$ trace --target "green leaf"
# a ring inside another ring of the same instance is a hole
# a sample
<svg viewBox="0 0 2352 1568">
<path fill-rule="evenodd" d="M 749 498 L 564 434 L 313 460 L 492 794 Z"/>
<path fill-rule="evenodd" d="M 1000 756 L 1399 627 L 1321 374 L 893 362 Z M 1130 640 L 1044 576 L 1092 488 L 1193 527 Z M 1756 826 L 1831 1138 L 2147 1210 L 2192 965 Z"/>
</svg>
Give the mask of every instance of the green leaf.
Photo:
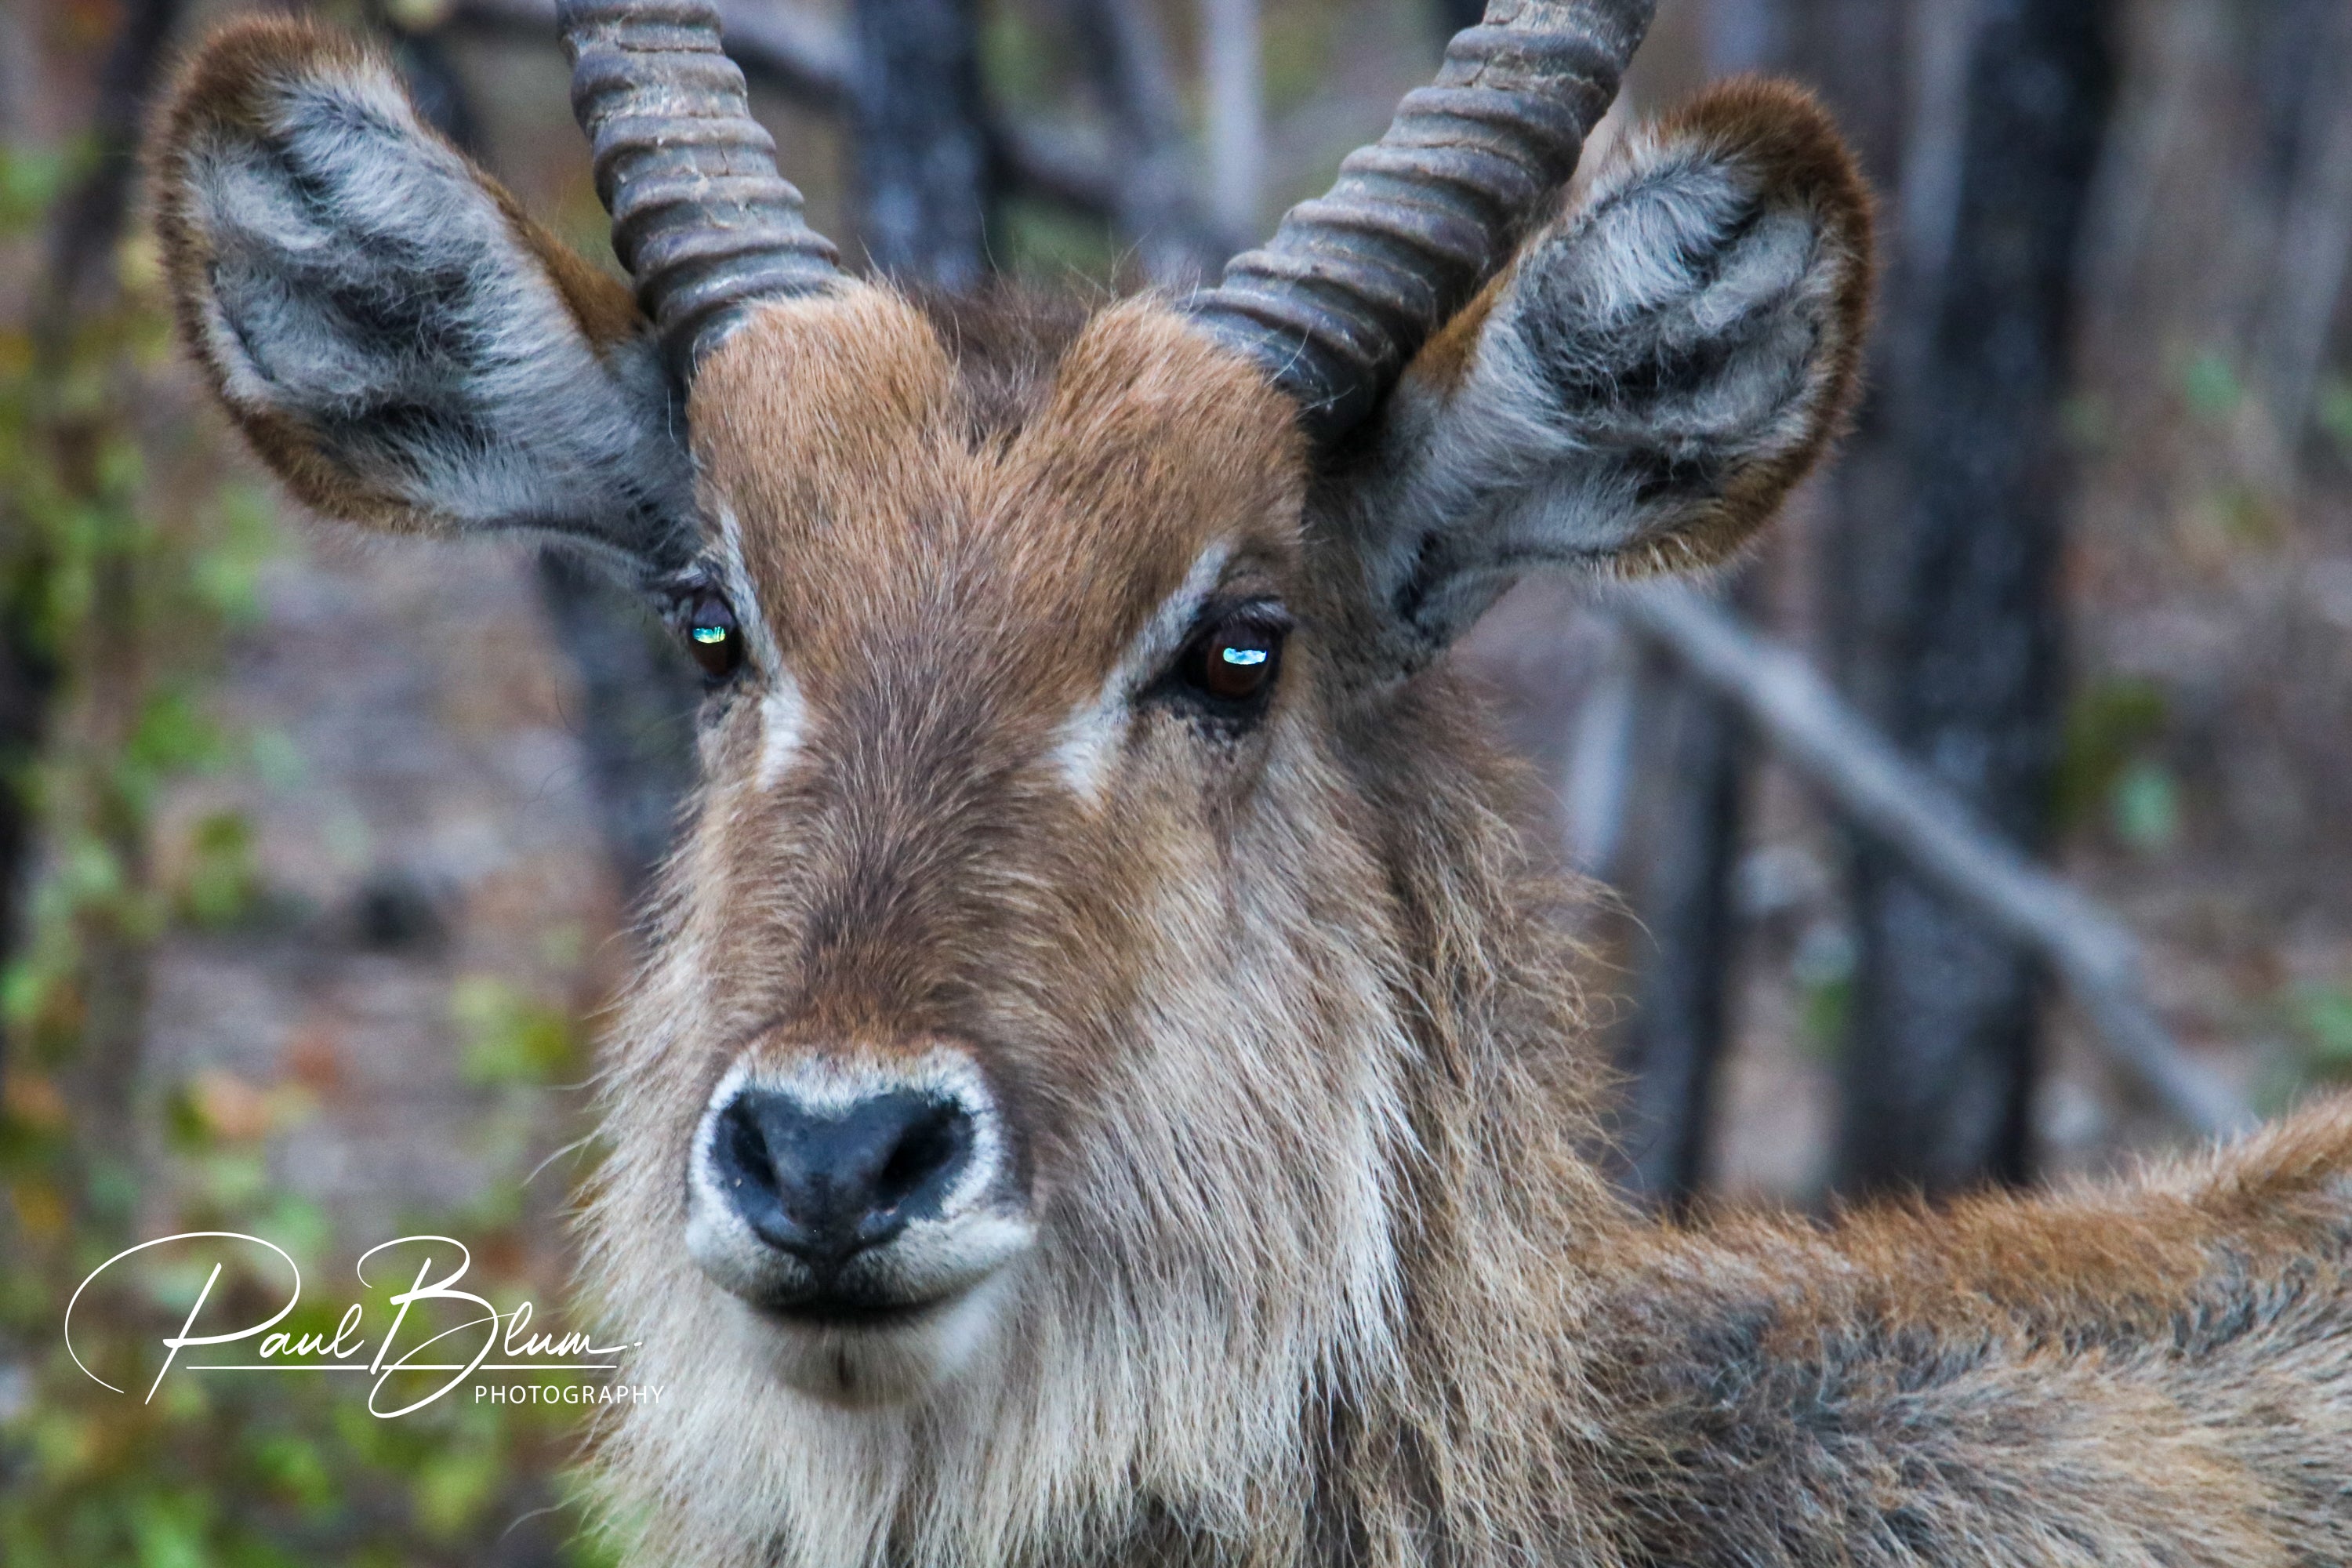
<svg viewBox="0 0 2352 1568">
<path fill-rule="evenodd" d="M 135 729 L 125 749 L 125 761 L 152 774 L 160 775 L 218 764 L 225 753 L 219 731 L 185 689 L 172 687 L 153 691 L 142 708 Z"/>
<path fill-rule="evenodd" d="M 451 992 L 451 1011 L 461 1037 L 465 1077 L 470 1082 L 483 1086 L 548 1082 L 572 1068 L 576 1061 L 578 1042 L 572 1021 L 565 1013 L 530 998 L 504 981 L 486 976 L 473 976 L 459 980 Z"/>
<path fill-rule="evenodd" d="M 200 600 L 230 626 L 250 626 L 261 620 L 259 584 L 263 569 L 281 552 L 275 513 L 265 492 L 242 485 L 225 491 L 218 503 L 216 521 L 192 563 L 191 582 Z"/>
<path fill-rule="evenodd" d="M 2340 377 L 2330 377 L 2322 386 L 2317 399 L 2316 418 L 2321 429 L 2347 459 L 2352 459 L 2352 382 Z"/>
<path fill-rule="evenodd" d="M 17 233 L 35 225 L 64 187 L 68 162 L 58 151 L 12 142 L 0 142 L 0 233 Z"/>
<path fill-rule="evenodd" d="M 1850 1015 L 1857 954 L 1852 934 L 1833 925 L 1821 923 L 1805 931 L 1791 960 L 1791 977 L 1798 990 L 1803 1045 L 1816 1060 L 1833 1060 L 1843 1047 Z"/>
<path fill-rule="evenodd" d="M 2090 683 L 2074 694 L 2067 714 L 2056 785 L 2056 806 L 2061 826 L 2070 827 L 2089 818 L 2103 805 L 2111 804 L 2118 776 L 2164 734 L 2169 708 L 2164 690 L 2153 681 L 2137 678 L 2112 678 Z"/>
<path fill-rule="evenodd" d="M 256 1446 L 253 1462 L 268 1485 L 310 1513 L 319 1514 L 332 1510 L 340 1491 L 324 1454 L 315 1440 L 290 1433 L 279 1433 L 262 1438 Z"/>
<path fill-rule="evenodd" d="M 2352 989 L 2342 986 L 2313 986 L 2301 989 L 2291 1001 L 2296 1028 L 2305 1043 L 2307 1065 L 2315 1074 L 2331 1078 L 2352 1077 Z"/>
<path fill-rule="evenodd" d="M 201 1503 L 192 1497 L 150 1497 L 133 1511 L 131 1523 L 138 1568 L 208 1568 L 204 1512 Z"/>
<path fill-rule="evenodd" d="M 230 928 L 251 914 L 259 903 L 259 877 L 253 860 L 252 829 L 243 815 L 234 811 L 220 811 L 203 816 L 191 830 L 186 866 L 177 900 L 180 917 L 200 929 L 217 930 Z"/>
<path fill-rule="evenodd" d="M 489 1456 L 461 1449 L 435 1456 L 421 1468 L 415 1484 L 414 1498 L 420 1522 L 429 1533 L 445 1539 L 457 1534 L 477 1518 L 499 1488 L 501 1468 Z"/>
<path fill-rule="evenodd" d="M 2229 360 L 2218 351 L 2207 350 L 2192 357 L 2182 371 L 2182 395 L 2191 413 L 2207 421 L 2221 422 L 2234 414 L 2245 397 L 2244 386 Z"/>
<path fill-rule="evenodd" d="M 2128 765 L 2116 781 L 2112 800 L 2112 816 L 2118 837 L 2134 848 L 2148 854 L 2168 848 L 2177 841 L 2179 830 L 2179 790 L 2172 775 L 2161 763 L 2142 759 Z"/>
</svg>

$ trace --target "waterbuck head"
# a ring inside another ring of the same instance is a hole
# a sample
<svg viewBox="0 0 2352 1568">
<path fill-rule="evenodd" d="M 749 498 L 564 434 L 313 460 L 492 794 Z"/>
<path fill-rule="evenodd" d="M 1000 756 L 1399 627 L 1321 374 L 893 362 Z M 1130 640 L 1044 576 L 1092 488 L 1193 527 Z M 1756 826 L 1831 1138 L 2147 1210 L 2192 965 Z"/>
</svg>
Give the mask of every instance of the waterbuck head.
<svg viewBox="0 0 2352 1568">
<path fill-rule="evenodd" d="M 1502 778 L 1439 655 L 1517 574 L 1545 565 L 1613 574 L 1718 560 L 1762 522 L 1821 447 L 1849 395 L 1867 282 L 1867 216 L 1855 173 L 1818 110 L 1791 89 L 1738 84 L 1625 140 L 1571 202 L 1560 194 L 1649 17 L 1637 0 L 1501 0 L 1339 184 L 1201 295 L 1076 309 L 929 303 L 842 274 L 778 175 L 703 0 L 567 4 L 576 99 L 635 299 L 565 252 L 421 120 L 381 59 L 305 26 L 257 21 L 218 36 L 191 67 L 158 143 L 161 221 L 184 333 L 233 417 L 299 497 L 325 512 L 392 531 L 465 536 L 516 530 L 577 542 L 640 584 L 707 674 L 700 797 L 653 922 L 653 951 L 608 1068 L 609 1165 L 591 1221 L 594 1272 L 672 1396 L 625 1440 L 691 1540 L 734 1541 L 746 1561 L 981 1560 L 1075 1531 L 1208 1530 L 1316 1489 L 1297 1458 L 1347 1391 L 1394 1385 L 1435 1315 L 1507 1338 L 1508 1297 L 1565 1267 L 1507 1264 L 1496 1248 L 1561 1248 L 1601 1185 L 1570 1147 L 1586 1124 L 1561 1058 L 1575 1004 L 1499 822 Z M 1432 1259 L 1485 1252 L 1493 1316 L 1431 1283 Z M 1429 1411 L 1475 1426 L 1468 1394 Z"/>
</svg>

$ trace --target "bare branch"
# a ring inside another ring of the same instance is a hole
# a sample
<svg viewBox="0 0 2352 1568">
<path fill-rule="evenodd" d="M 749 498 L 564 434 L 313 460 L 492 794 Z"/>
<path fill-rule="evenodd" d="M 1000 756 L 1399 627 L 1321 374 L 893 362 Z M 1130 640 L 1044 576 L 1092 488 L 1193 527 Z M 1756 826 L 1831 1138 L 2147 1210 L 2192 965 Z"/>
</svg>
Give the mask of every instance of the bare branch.
<svg viewBox="0 0 2352 1568">
<path fill-rule="evenodd" d="M 1122 194 L 1118 175 L 1088 141 L 1060 127 L 999 119 L 989 127 L 992 149 L 1009 186 L 1019 193 L 1056 202 L 1082 214 L 1109 221 L 1121 206 Z"/>
<path fill-rule="evenodd" d="M 2249 1112 L 2227 1089 L 2182 1055 L 2148 1001 L 2137 938 L 2104 908 L 2035 864 L 1986 826 L 1949 789 L 1899 754 L 1799 657 L 1753 636 L 1724 611 L 1685 590 L 1659 587 L 1629 592 L 1612 605 L 1622 624 L 1670 652 L 1695 679 L 1735 704 L 1787 760 L 1827 795 L 1852 826 L 1902 856 L 1917 874 L 2012 939 L 2037 951 L 2063 977 L 2114 1055 L 2178 1120 L 2203 1134 L 2222 1133 L 2248 1123 Z"/>
<path fill-rule="evenodd" d="M 835 25 L 793 5 L 747 5 L 736 0 L 721 0 L 722 36 L 730 54 L 746 70 L 777 89 L 818 108 L 835 109 L 846 99 L 852 64 L 851 45 Z"/>
</svg>

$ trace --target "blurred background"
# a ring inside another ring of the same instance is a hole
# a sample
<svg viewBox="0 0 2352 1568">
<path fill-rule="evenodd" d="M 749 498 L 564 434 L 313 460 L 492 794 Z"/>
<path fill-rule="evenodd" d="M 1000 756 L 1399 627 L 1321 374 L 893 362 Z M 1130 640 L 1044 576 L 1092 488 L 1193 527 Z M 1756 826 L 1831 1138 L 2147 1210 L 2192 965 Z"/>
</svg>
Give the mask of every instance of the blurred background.
<svg viewBox="0 0 2352 1568">
<path fill-rule="evenodd" d="M 1884 270 L 1868 398 L 1843 453 L 1709 606 L 1536 584 L 1514 593 L 1463 648 L 1558 805 L 1544 840 L 1604 886 L 1583 913 L 1626 1095 L 1623 1177 L 1654 1203 L 1725 1195 L 1822 1209 L 1847 1194 L 2042 1181 L 2112 1168 L 2352 1075 L 2352 9 L 2338 0 L 1665 0 L 1621 109 L 1595 142 L 1729 73 L 1767 69 L 1811 83 L 1839 114 L 1880 193 Z M 88 1382 L 62 1352 L 57 1325 L 75 1283 L 132 1240 L 204 1227 L 266 1235 L 338 1302 L 365 1247 L 420 1229 L 465 1238 L 492 1294 L 560 1310 L 595 1023 L 635 962 L 629 913 L 686 789 L 690 679 L 632 606 L 559 558 L 372 542 L 291 514 L 237 448 L 173 353 L 132 168 L 141 113 L 186 44 L 235 7 L 210 0 L 0 0 L 0 1560 L 21 1564 L 581 1564 L 604 1561 L 567 1479 L 587 1426 L 575 1410 L 459 1404 L 378 1422 L 353 1391 L 283 1379 L 176 1379 L 143 1406 Z M 819 227 L 885 271 L 948 286 L 1182 287 L 1325 184 L 1478 10 L 1461 0 L 719 0 L 733 49 Z M 317 9 L 387 41 L 429 113 L 584 253 L 610 264 L 547 0 L 388 0 Z M 90 1331 L 137 1339 L 188 1286 L 163 1279 Z"/>
</svg>

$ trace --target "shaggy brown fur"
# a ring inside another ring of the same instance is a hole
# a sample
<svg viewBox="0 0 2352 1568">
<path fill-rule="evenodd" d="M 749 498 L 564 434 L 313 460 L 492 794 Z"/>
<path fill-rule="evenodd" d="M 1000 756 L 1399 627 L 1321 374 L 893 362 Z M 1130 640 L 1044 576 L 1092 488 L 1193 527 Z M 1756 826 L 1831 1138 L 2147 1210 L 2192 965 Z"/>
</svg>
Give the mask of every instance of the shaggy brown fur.
<svg viewBox="0 0 2352 1568">
<path fill-rule="evenodd" d="M 746 664 L 709 702 L 703 795 L 656 915 L 654 952 L 614 1043 L 603 1094 L 610 1147 L 587 1226 L 592 1289 L 665 1397 L 605 1436 L 603 1471 L 644 1519 L 644 1561 L 727 1565 L 1749 1568 L 1773 1564 L 2314 1564 L 2352 1562 L 2352 1102 L 2318 1107 L 2233 1149 L 2079 1192 L 1862 1211 L 1831 1225 L 1729 1214 L 1668 1226 L 1633 1212 L 1599 1173 L 1595 1067 L 1559 902 L 1507 821 L 1527 783 L 1488 746 L 1477 704 L 1443 664 L 1410 676 L 1381 655 L 1400 584 L 1444 557 L 1494 579 L 1513 566 L 1446 532 L 1459 518 L 1598 567 L 1727 550 L 1810 462 L 1849 395 L 1868 263 L 1858 185 L 1807 100 L 1754 85 L 1717 96 L 1645 142 L 1594 199 L 1650 204 L 1630 240 L 1582 208 L 1548 226 L 1339 466 L 1320 474 L 1262 373 L 1149 299 L 1043 318 L 914 303 L 870 285 L 761 309 L 701 363 L 687 412 L 699 489 L 689 595 L 725 595 L 742 621 Z M 953 1337 L 814 1330 L 721 1287 L 687 1248 L 697 1131 L 730 1076 L 811 1065 L 882 1077 L 946 1055 L 985 1081 L 1033 1245 L 984 1286 Z M 374 158 L 454 168 L 388 101 L 376 66 L 298 29 L 255 29 L 198 62 L 163 142 L 167 248 L 191 337 L 265 369 L 351 351 L 362 317 L 278 309 L 308 274 L 269 251 L 270 217 L 327 236 L 364 194 L 269 184 L 270 161 L 322 163 L 300 116 L 250 108 L 289 89 L 373 116 Z M 551 473 L 593 501 L 605 471 L 499 435 L 530 367 L 451 353 L 428 390 L 470 418 L 474 443 L 400 448 L 437 489 L 359 489 L 303 392 L 245 366 L 219 374 L 260 451 L 306 495 L 379 523 L 456 516 L 467 462 L 519 495 Z M 1231 603 L 1279 604 L 1295 625 L 1270 700 L 1242 716 L 1189 696 L 1169 643 Z M 504 296 L 577 299 L 563 268 L 517 277 L 517 228 L 478 223 L 446 264 L 481 342 Z M 1359 525 L 1380 498 L 1430 500 L 1406 549 Z M 622 353 L 599 310 L 576 308 L 561 352 Z M 211 266 L 216 234 L 253 253 L 274 294 Z M 1663 226 L 1681 237 L 1665 257 L 1627 247 Z"/>
</svg>

